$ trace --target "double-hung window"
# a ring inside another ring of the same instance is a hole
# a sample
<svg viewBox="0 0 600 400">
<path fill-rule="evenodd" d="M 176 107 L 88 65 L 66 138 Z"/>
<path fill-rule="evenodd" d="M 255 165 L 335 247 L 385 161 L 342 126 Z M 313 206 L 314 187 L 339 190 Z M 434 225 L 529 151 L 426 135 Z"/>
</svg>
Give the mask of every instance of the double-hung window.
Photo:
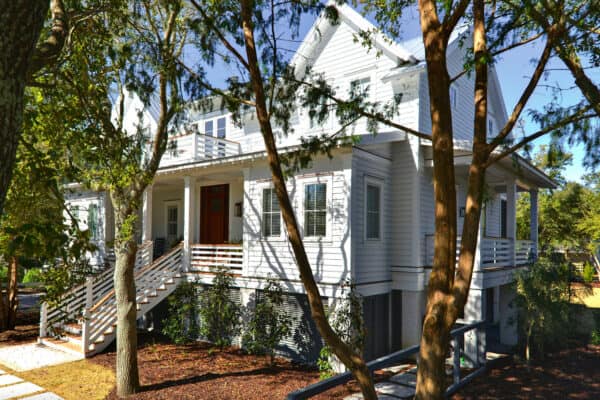
<svg viewBox="0 0 600 400">
<path fill-rule="evenodd" d="M 381 239 L 381 231 L 380 227 L 381 223 L 381 187 L 378 185 L 367 183 L 366 188 L 366 239 L 371 240 Z"/>
<path fill-rule="evenodd" d="M 177 205 L 168 205 L 167 208 L 167 236 L 170 238 L 176 238 L 178 235 L 178 209 Z"/>
<path fill-rule="evenodd" d="M 275 190 L 272 188 L 264 188 L 263 190 L 262 231 L 263 237 L 279 237 L 281 233 L 281 213 L 278 199 Z"/>
<path fill-rule="evenodd" d="M 323 183 L 317 183 L 313 184 L 308 184 L 305 186 L 304 209 L 304 237 L 322 237 L 327 235 L 327 212 L 326 208 L 327 188 L 327 184 Z"/>
<path fill-rule="evenodd" d="M 358 79 L 351 81 L 350 86 L 350 94 L 351 98 L 363 97 L 364 99 L 368 99 L 370 90 L 370 80 L 369 76 L 364 78 Z"/>
</svg>

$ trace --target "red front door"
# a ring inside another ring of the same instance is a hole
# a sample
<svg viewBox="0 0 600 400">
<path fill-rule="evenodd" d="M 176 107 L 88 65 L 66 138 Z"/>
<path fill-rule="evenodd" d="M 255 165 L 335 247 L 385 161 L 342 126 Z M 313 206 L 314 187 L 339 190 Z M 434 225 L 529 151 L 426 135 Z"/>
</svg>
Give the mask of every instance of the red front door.
<svg viewBox="0 0 600 400">
<path fill-rule="evenodd" d="M 222 244 L 228 242 L 229 190 L 229 184 L 208 186 L 201 187 L 200 238 L 201 243 L 206 244 Z"/>
</svg>

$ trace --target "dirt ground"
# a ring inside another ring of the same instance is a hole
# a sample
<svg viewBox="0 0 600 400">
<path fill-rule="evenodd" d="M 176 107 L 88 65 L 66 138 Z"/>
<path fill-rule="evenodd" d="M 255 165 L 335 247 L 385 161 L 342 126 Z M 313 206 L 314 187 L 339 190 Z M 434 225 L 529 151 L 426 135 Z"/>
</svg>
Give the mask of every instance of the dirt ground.
<svg viewBox="0 0 600 400">
<path fill-rule="evenodd" d="M 39 332 L 39 310 L 32 310 L 24 312 L 19 311 L 17 314 L 17 325 L 14 330 L 9 330 L 0 332 L 0 346 L 5 346 L 17 344 L 21 344 L 25 342 L 31 342 L 37 339 Z"/>
<path fill-rule="evenodd" d="M 579 399 L 600 399 L 600 346 L 587 346 L 563 351 L 549 356 L 543 361 L 533 365 L 528 369 L 526 365 L 519 363 L 512 363 L 493 370 L 473 382 L 453 397 L 457 400 L 470 399 Z"/>
<path fill-rule="evenodd" d="M 209 346 L 201 343 L 187 346 L 176 346 L 163 341 L 160 337 L 140 335 L 142 342 L 138 355 L 142 391 L 130 399 L 209 399 L 214 400 L 237 399 L 251 400 L 284 399 L 288 393 L 318 381 L 319 373 L 314 369 L 298 365 L 279 359 L 275 368 L 269 367 L 266 358 L 244 354 L 239 349 L 211 350 Z M 340 399 L 357 390 L 355 385 L 347 384 L 316 398 L 321 400 Z M 95 357 L 91 361 L 106 367 L 114 368 L 115 362 L 114 348 Z M 117 399 L 114 389 L 107 399 Z"/>
</svg>

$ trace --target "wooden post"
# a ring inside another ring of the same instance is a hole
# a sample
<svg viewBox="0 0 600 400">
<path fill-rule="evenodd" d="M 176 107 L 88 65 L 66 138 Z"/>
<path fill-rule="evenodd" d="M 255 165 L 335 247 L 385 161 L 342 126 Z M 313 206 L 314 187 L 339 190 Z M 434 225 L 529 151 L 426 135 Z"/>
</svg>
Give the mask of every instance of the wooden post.
<svg viewBox="0 0 600 400">
<path fill-rule="evenodd" d="M 86 280 L 86 291 L 85 306 L 83 311 L 82 332 L 81 340 L 82 342 L 82 350 L 84 357 L 89 350 L 90 324 L 90 309 L 93 305 L 93 278 L 89 276 Z"/>
<path fill-rule="evenodd" d="M 538 193 L 537 189 L 531 189 L 530 192 L 530 239 L 532 242 L 532 261 L 536 261 L 538 257 L 538 242 L 539 238 L 538 227 Z"/>
<path fill-rule="evenodd" d="M 461 341 L 459 340 L 459 336 L 455 336 L 452 340 L 453 354 L 453 381 L 456 385 L 460 380 L 460 345 Z"/>
<path fill-rule="evenodd" d="M 47 337 L 47 331 L 48 333 L 47 324 L 48 323 L 47 318 L 48 308 L 47 303 L 43 302 L 41 306 L 40 313 L 39 339 L 41 339 Z M 37 341 L 40 342 L 40 340 Z"/>
</svg>

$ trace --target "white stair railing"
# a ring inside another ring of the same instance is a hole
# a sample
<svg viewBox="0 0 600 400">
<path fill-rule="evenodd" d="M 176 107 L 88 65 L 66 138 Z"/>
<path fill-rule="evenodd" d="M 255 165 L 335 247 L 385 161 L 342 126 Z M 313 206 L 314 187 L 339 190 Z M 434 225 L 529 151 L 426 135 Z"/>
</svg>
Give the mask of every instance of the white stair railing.
<svg viewBox="0 0 600 400">
<path fill-rule="evenodd" d="M 156 260 L 152 263 L 137 271 L 135 275 L 136 291 L 136 301 L 139 310 L 141 305 L 147 303 L 149 296 L 155 294 L 157 290 L 164 287 L 168 283 L 172 282 L 177 278 L 180 271 L 183 252 L 183 245 L 181 244 Z M 82 339 L 82 345 L 86 352 L 96 349 L 92 346 L 101 341 L 106 335 L 113 334 L 117 316 L 116 305 L 116 299 L 114 290 L 110 290 L 105 296 L 98 301 L 91 307 L 86 309 L 87 319 L 89 329 L 87 334 Z"/>
<path fill-rule="evenodd" d="M 84 326 L 86 318 L 83 314 L 85 309 L 90 307 L 101 299 L 113 289 L 113 276 L 114 266 L 111 266 L 95 276 L 87 278 L 85 283 L 76 286 L 65 294 L 62 301 L 57 307 L 51 308 L 45 303 L 42 306 L 40 312 L 40 338 L 47 337 L 50 329 L 56 325 L 60 325 L 66 319 L 79 320 L 83 315 L 84 319 Z M 136 258 L 135 269 L 138 270 L 151 263 L 152 259 L 153 241 L 147 241 L 139 246 Z"/>
</svg>

